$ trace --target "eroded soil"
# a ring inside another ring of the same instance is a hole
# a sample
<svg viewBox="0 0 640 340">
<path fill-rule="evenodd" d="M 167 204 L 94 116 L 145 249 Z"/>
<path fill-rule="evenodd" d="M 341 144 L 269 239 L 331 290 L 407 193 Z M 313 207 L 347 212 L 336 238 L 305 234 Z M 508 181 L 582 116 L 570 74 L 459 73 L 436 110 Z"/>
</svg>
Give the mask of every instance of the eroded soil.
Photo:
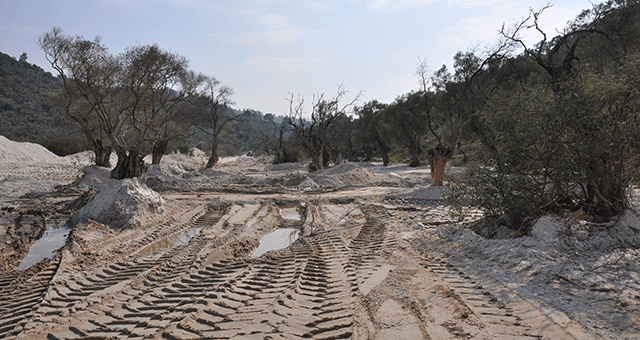
<svg viewBox="0 0 640 340">
<path fill-rule="evenodd" d="M 216 174 L 200 175 L 192 171 L 163 168 L 161 172 L 172 176 L 151 176 L 147 183 L 167 200 L 162 222 L 119 228 L 91 221 L 71 224 L 71 216 L 88 198 L 78 199 L 87 188 L 73 186 L 53 188 L 37 195 L 4 198 L 0 203 L 2 231 L 0 289 L 0 338 L 16 339 L 388 339 L 638 339 L 640 293 L 638 280 L 625 283 L 625 294 L 632 295 L 618 311 L 625 322 L 610 321 L 596 328 L 583 316 L 600 306 L 586 301 L 569 310 L 536 296 L 535 292 L 555 291 L 559 299 L 571 295 L 598 294 L 602 301 L 620 301 L 616 291 L 569 288 L 562 278 L 547 282 L 545 287 L 530 287 L 495 269 L 498 260 L 483 259 L 481 253 L 451 241 L 452 233 L 438 234 L 442 227 L 465 230 L 465 224 L 479 216 L 471 213 L 464 222 L 450 216 L 437 188 L 427 187 L 428 168 L 350 166 L 311 176 L 301 169 L 237 163 L 220 165 Z M 24 271 L 15 270 L 28 248 L 42 233 L 47 224 L 67 224 L 73 228 L 66 245 L 51 259 L 46 259 Z M 270 251 L 257 258 L 250 257 L 263 236 L 279 228 L 300 229 L 300 237 L 288 248 Z M 464 253 L 477 257 L 476 261 L 465 260 Z"/>
</svg>

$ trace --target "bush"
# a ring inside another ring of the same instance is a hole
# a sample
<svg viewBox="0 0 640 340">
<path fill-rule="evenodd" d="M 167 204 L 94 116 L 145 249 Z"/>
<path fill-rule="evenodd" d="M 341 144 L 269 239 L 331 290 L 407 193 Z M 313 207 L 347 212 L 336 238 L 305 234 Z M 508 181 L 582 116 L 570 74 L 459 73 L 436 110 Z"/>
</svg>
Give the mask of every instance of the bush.
<svg viewBox="0 0 640 340">
<path fill-rule="evenodd" d="M 445 191 L 444 196 L 447 203 L 453 206 L 456 213 L 462 215 L 464 206 L 478 208 L 484 211 L 486 215 L 494 217 L 502 217 L 505 225 L 513 229 L 519 230 L 526 227 L 545 212 L 545 207 L 549 207 L 554 200 L 553 193 L 538 183 L 531 176 L 512 174 L 507 175 L 487 168 L 472 166 L 463 173 L 448 179 L 450 184 L 449 190 Z"/>
<path fill-rule="evenodd" d="M 276 153 L 275 158 L 274 156 L 273 164 L 277 164 L 297 162 L 303 159 L 303 151 L 300 147 L 292 146 L 284 147 Z"/>
</svg>

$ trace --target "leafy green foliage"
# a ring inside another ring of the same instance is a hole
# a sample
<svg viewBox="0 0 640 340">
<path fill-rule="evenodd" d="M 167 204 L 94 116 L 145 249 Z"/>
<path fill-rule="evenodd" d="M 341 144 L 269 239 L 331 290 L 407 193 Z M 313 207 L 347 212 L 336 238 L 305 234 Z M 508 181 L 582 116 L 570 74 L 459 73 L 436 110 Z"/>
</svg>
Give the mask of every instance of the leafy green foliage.
<svg viewBox="0 0 640 340">
<path fill-rule="evenodd" d="M 582 209 L 585 213 L 606 217 L 618 214 L 628 207 L 627 189 L 633 177 L 638 171 L 636 155 L 640 150 L 640 39 L 633 45 L 621 37 L 634 37 L 632 33 L 626 30 L 629 25 L 636 27 L 640 16 L 640 4 L 636 1 L 618 1 L 595 6 L 590 21 L 583 21 L 564 34 L 549 41 L 544 40 L 534 49 L 526 49 L 525 57 L 536 63 L 533 71 L 528 64 L 527 77 L 505 82 L 482 109 L 483 141 L 487 151 L 484 166 L 470 169 L 468 173 L 453 181 L 450 200 L 457 203 L 467 202 L 482 209 L 490 215 L 507 214 L 517 226 L 543 213 L 564 209 L 573 210 Z M 536 27 L 539 13 L 534 13 L 532 17 Z M 510 39 L 519 44 L 521 40 L 505 34 Z"/>
<path fill-rule="evenodd" d="M 453 206 L 457 214 L 462 214 L 464 206 L 472 206 L 483 210 L 487 215 L 497 217 L 505 216 L 504 220 L 508 222 L 508 227 L 518 229 L 525 226 L 527 222 L 539 216 L 545 211 L 544 207 L 553 201 L 552 193 L 546 191 L 544 186 L 540 186 L 533 177 L 516 173 L 508 174 L 477 166 L 471 166 L 463 173 L 450 179 L 454 184 L 445 193 L 446 202 Z"/>
</svg>

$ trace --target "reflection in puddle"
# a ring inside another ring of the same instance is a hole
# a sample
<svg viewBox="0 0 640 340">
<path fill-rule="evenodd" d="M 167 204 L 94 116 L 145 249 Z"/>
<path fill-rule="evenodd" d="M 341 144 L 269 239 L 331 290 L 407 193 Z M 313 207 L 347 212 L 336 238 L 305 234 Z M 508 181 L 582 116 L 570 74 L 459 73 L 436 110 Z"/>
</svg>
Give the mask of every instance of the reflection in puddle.
<svg viewBox="0 0 640 340">
<path fill-rule="evenodd" d="M 299 236 L 300 232 L 298 229 L 287 228 L 285 229 L 279 229 L 271 233 L 266 235 L 261 239 L 259 247 L 252 253 L 251 257 L 258 257 L 267 252 L 273 250 L 282 249 L 287 247 L 297 240 Z"/>
<path fill-rule="evenodd" d="M 169 249 L 188 244 L 191 239 L 200 233 L 203 227 L 196 227 L 194 228 L 190 228 L 184 231 L 169 237 L 153 243 L 141 250 L 138 254 L 142 256 L 150 254 L 162 249 Z"/>
<path fill-rule="evenodd" d="M 281 215 L 283 219 L 290 221 L 296 221 L 300 222 L 302 221 L 302 217 L 298 209 L 299 208 L 285 208 L 280 210 Z"/>
<path fill-rule="evenodd" d="M 68 235 L 71 230 L 70 228 L 63 226 L 62 227 L 57 226 L 53 227 L 48 227 L 43 236 L 30 247 L 29 252 L 24 258 L 16 270 L 25 270 L 46 258 L 50 259 L 54 257 L 57 252 L 57 250 L 64 246 L 67 240 Z"/>
</svg>

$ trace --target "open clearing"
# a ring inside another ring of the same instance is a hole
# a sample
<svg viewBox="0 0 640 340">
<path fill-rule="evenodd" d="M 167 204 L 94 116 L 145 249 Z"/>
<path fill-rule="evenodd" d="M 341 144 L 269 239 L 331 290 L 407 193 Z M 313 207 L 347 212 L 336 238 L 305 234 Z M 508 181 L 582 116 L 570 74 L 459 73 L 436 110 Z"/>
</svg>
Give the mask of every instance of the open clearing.
<svg viewBox="0 0 640 340">
<path fill-rule="evenodd" d="M 0 338 L 6 339 L 310 339 L 640 339 L 640 235 L 637 215 L 630 213 L 611 223 L 594 223 L 585 220 L 547 216 L 540 220 L 533 235 L 515 238 L 503 234 L 485 238 L 468 228 L 480 215 L 471 211 L 463 221 L 452 218 L 437 188 L 429 187 L 429 168 L 349 163 L 311 174 L 300 164 L 269 165 L 266 158 L 241 157 L 225 159 L 212 170 L 201 171 L 203 158 L 169 154 L 160 166 L 151 167 L 144 186 L 136 181 L 124 185 L 108 179 L 106 171 L 90 167 L 80 155 L 56 163 L 4 162 L 0 168 Z M 264 236 L 285 228 L 278 236 L 288 247 L 254 255 Z M 119 203 L 105 210 L 96 191 L 106 192 Z M 41 261 L 34 246 L 40 238 L 40 253 L 55 250 Z"/>
</svg>

